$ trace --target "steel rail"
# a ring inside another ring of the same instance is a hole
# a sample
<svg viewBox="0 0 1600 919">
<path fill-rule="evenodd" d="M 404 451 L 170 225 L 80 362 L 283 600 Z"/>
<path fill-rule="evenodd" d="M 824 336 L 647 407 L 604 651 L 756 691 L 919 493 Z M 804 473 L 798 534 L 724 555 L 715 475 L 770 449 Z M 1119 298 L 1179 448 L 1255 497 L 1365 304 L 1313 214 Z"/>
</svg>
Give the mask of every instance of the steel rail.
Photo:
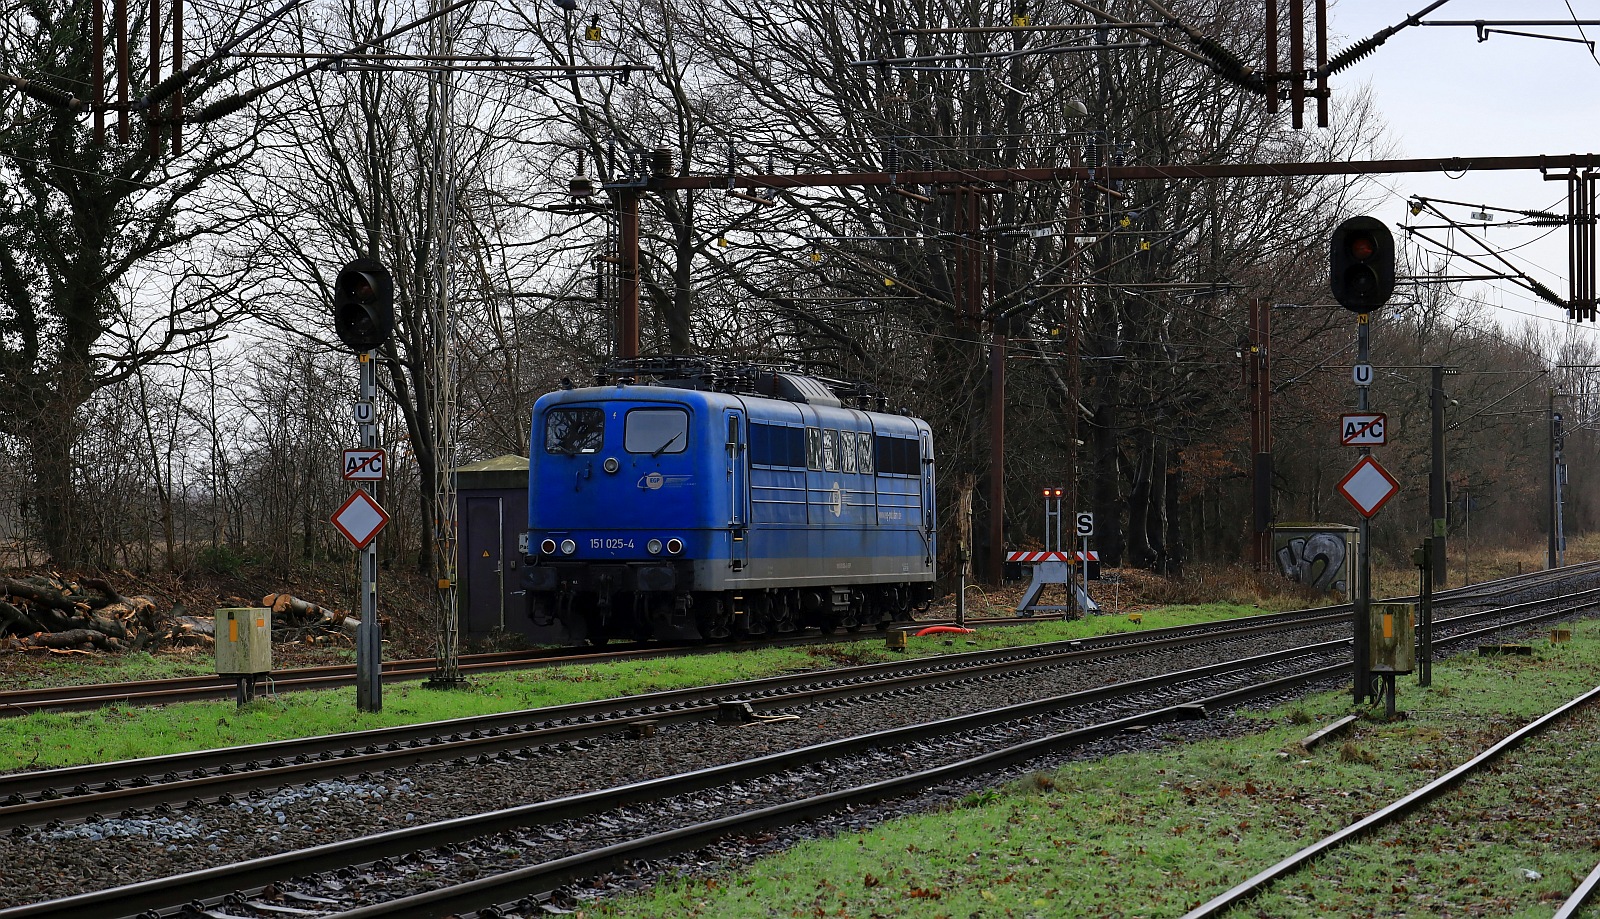
<svg viewBox="0 0 1600 919">
<path fill-rule="evenodd" d="M 64 687 L 0 691 L 0 717 L 21 716 L 38 710 L 55 712 L 92 709 L 111 704 L 165 704 L 170 702 L 231 698 L 237 693 L 236 681 L 212 674 L 159 680 L 93 684 Z M 654 644 L 618 647 L 603 651 L 566 649 L 495 652 L 462 656 L 463 672 L 491 672 L 577 663 L 582 664 L 741 649 L 860 639 L 857 633 L 833 636 L 808 635 L 791 638 L 766 638 L 716 645 Z M 321 665 L 272 673 L 273 692 L 336 688 L 354 684 L 354 665 Z M 1592 562 L 1498 579 L 1436 592 L 1434 597 L 1440 601 L 1501 591 L 1515 584 L 1533 584 L 1577 575 L 1600 562 Z M 437 665 L 434 658 L 385 661 L 381 678 L 386 682 L 432 677 Z M 970 620 L 968 624 L 992 626 L 1020 625 L 1063 618 L 1058 614 Z M 1300 616 L 1350 611 L 1350 603 L 1265 615 L 1272 616 Z M 953 624 L 952 619 L 932 619 L 906 623 L 903 627 Z M 1416 602 L 1416 596 L 1392 598 L 1386 602 Z"/>
<path fill-rule="evenodd" d="M 209 801 L 256 789 L 419 762 L 495 753 L 541 743 L 556 743 L 612 733 L 640 720 L 679 723 L 711 716 L 722 702 L 745 701 L 765 707 L 786 706 L 822 698 L 977 679 L 1021 669 L 1040 669 L 1102 658 L 1208 643 L 1301 625 L 1340 620 L 1340 615 L 1284 623 L 1256 622 L 1240 628 L 1189 634 L 1158 634 L 1102 636 L 1101 643 L 1072 641 L 883 664 L 656 693 L 417 725 L 156 757 L 0 776 L 0 831 L 42 821 L 93 819 L 108 811 L 155 806 L 183 800 Z M 147 778 L 168 770 L 160 783 Z M 1159 633 L 1182 632 L 1185 626 Z"/>
<path fill-rule="evenodd" d="M 1346 638 L 1025 703 L 842 739 L 734 763 L 484 814 L 399 830 L 0 911 L 0 919 L 118 919 L 184 904 L 202 903 L 266 885 L 298 873 L 332 870 L 514 829 L 586 816 L 619 806 L 683 794 L 790 769 L 868 749 L 909 743 L 1057 713 L 1069 708 L 1278 663 L 1349 644 Z M 513 887 L 541 889 L 600 872 L 627 859 L 679 852 L 735 830 L 749 830 L 821 814 L 843 804 L 867 802 L 921 789 L 934 782 L 996 768 L 1128 729 L 1203 715 L 1204 709 L 1230 706 L 1350 674 L 1352 665 L 1341 662 L 1031 741 L 911 775 L 676 830 L 505 874 L 353 911 L 340 916 L 435 916 L 484 907 Z M 1440 640 L 1441 645 L 1475 640 L 1507 628 L 1498 624 Z M 1564 617 L 1589 606 L 1585 604 L 1530 616 L 1524 625 Z"/>
<path fill-rule="evenodd" d="M 1588 903 L 1600 886 L 1600 865 L 1597 865 L 1572 894 L 1562 905 L 1551 919 L 1575 919 L 1580 909 Z"/>
<path fill-rule="evenodd" d="M 776 676 L 723 684 L 662 691 L 639 695 L 418 724 L 168 755 L 31 772 L 0 774 L 0 799 L 46 788 L 131 779 L 136 766 L 147 772 L 183 767 L 185 771 L 256 759 L 286 758 L 336 747 L 380 745 L 440 732 L 483 731 L 515 725 L 531 720 L 586 719 L 618 707 L 660 710 L 688 699 L 717 695 L 762 696 L 815 681 L 864 680 L 895 671 L 932 667 L 951 669 L 990 659 L 1044 658 L 1057 654 L 1079 653 L 1146 644 L 1157 645 L 1186 637 L 1202 640 L 1267 630 L 1279 624 L 1319 621 L 1325 615 L 1317 611 L 1296 611 L 1136 632 L 1118 633 L 1021 647 L 959 653 L 907 661 L 891 661 L 796 675 Z"/>
<path fill-rule="evenodd" d="M 1146 726 L 1164 714 L 1167 720 L 1182 716 L 1194 702 L 1033 741 L 916 774 L 679 829 L 550 862 L 409 897 L 334 914 L 323 919 L 421 919 L 495 906 L 508 910 L 534 907 L 528 889 L 545 893 L 556 886 L 624 865 L 629 860 L 670 855 L 711 843 L 720 837 L 821 816 L 844 805 L 865 803 L 916 791 L 935 783 L 1022 762 L 1060 747 L 1084 743 L 1132 727 Z M 1200 704 L 1211 708 L 1244 702 L 1324 679 L 1342 677 L 1352 671 L 1352 664 L 1344 663 L 1210 696 Z M 1476 639 L 1504 628 L 1497 626 L 1451 637 L 1444 644 Z M 1530 622 L 1543 621 L 1572 611 L 1567 610 L 1530 617 Z"/>
<path fill-rule="evenodd" d="M 1132 727 L 1147 726 L 1156 716 L 1181 717 L 1194 702 L 1033 741 L 916 774 L 671 831 L 555 861 L 383 903 L 334 914 L 323 919 L 421 919 L 493 906 L 515 909 L 534 905 L 526 894 L 512 901 L 510 895 L 531 890 L 546 893 L 555 886 L 621 866 L 628 860 L 666 856 L 711 843 L 722 836 L 765 828 L 823 815 L 844 805 L 865 803 L 916 791 L 935 783 L 1020 762 L 1061 747 L 1082 743 Z M 1282 692 L 1292 687 L 1347 675 L 1353 668 L 1348 662 L 1210 696 L 1199 704 L 1218 708 Z M 1443 644 L 1472 640 L 1500 630 L 1503 625 L 1447 638 Z M 1530 617 L 1530 624 L 1570 613 L 1572 609 Z"/>
<path fill-rule="evenodd" d="M 1299 851 L 1198 907 L 1184 914 L 1183 919 L 1201 919 L 1220 915 L 1234 906 L 1256 895 L 1275 882 L 1298 871 L 1311 861 L 1331 850 L 1409 815 L 1435 800 L 1528 739 L 1541 733 L 1573 712 L 1600 699 L 1600 687 L 1596 687 L 1535 720 L 1446 774 L 1365 818 Z"/>
<path fill-rule="evenodd" d="M 1307 654 L 1306 648 L 1297 648 L 1018 704 L 831 741 L 733 763 L 419 827 L 408 828 L 36 904 L 0 910 L 0 919 L 67 917 L 74 919 L 109 919 L 188 902 L 216 898 L 238 890 L 257 888 L 294 874 L 348 867 L 431 847 L 457 843 L 503 831 L 585 817 L 624 805 L 674 796 L 759 777 L 878 747 L 906 744 L 1051 714 L 1067 708 L 1163 689 L 1185 682 L 1267 666 Z M 1097 726 L 1109 734 L 1133 726 L 1203 716 L 1200 706 L 1212 700 L 1234 701 L 1280 690 L 1308 676 L 1298 674 L 1193 701 L 1178 703 Z M 1338 673 L 1346 664 L 1309 671 L 1311 680 Z M 988 762 L 1001 754 L 992 753 L 975 761 Z M 1345 641 L 1322 643 L 1336 648 Z"/>
<path fill-rule="evenodd" d="M 744 701 L 770 707 L 839 695 L 973 679 L 1007 671 L 1058 666 L 1128 653 L 1146 653 L 1343 620 L 1344 614 L 1285 619 L 1286 613 L 1237 620 L 1137 633 L 1118 633 L 1094 638 L 871 665 L 817 673 L 784 676 L 445 721 L 220 749 L 0 776 L 0 829 L 22 828 L 36 822 L 91 820 L 118 809 L 127 816 L 139 808 L 216 801 L 251 790 L 419 762 L 494 754 L 535 744 L 573 741 L 614 732 L 637 721 L 685 722 L 711 715 L 723 702 Z M 1440 620 L 1439 626 L 1507 615 L 1556 601 L 1545 599 Z M 1573 596 L 1600 595 L 1599 587 Z"/>
<path fill-rule="evenodd" d="M 155 704 L 233 698 L 237 691 L 236 680 L 216 675 L 200 675 L 159 680 L 118 682 L 0 692 L 0 717 L 25 715 L 35 711 L 55 712 L 91 709 L 111 704 Z M 462 657 L 461 670 L 470 674 L 571 665 L 584 665 L 759 648 L 782 647 L 862 639 L 862 633 L 833 634 L 809 634 L 790 637 L 763 637 L 732 642 L 682 644 L 653 642 L 614 646 L 606 650 L 587 648 L 536 649 L 510 652 L 490 652 Z M 331 664 L 277 671 L 271 675 L 272 692 L 338 688 L 355 684 L 355 665 Z M 381 677 L 385 683 L 428 678 L 434 675 L 438 662 L 433 658 L 384 661 Z M 970 624 L 995 625 L 1019 625 L 1061 617 L 1045 616 L 1034 619 L 1012 617 L 976 620 Z M 950 624 L 952 620 L 932 620 L 903 624 L 920 626 Z"/>
<path fill-rule="evenodd" d="M 173 702 L 233 698 L 237 691 L 236 680 L 214 674 L 156 680 L 121 682 L 0 692 L 0 716 L 21 716 L 36 711 L 88 710 L 110 704 L 165 704 Z M 606 650 L 564 648 L 485 653 L 462 656 L 462 672 L 475 673 L 649 659 L 693 653 L 710 653 L 736 648 L 766 647 L 813 643 L 827 639 L 812 635 L 786 639 L 762 639 L 735 644 L 695 645 L 661 643 L 621 646 Z M 270 674 L 274 692 L 339 688 L 355 683 L 355 665 L 331 664 L 278 671 Z M 435 658 L 384 661 L 381 677 L 385 683 L 432 677 L 438 666 Z"/>
<path fill-rule="evenodd" d="M 924 790 L 938 783 L 989 772 L 1130 730 L 1187 718 L 1195 707 L 1236 703 L 1349 671 L 1351 665 L 1341 664 L 1211 696 L 1197 702 L 1182 703 L 1001 748 L 979 756 L 885 780 L 666 831 L 568 857 L 398 899 L 332 914 L 323 919 L 422 919 L 496 907 L 512 909 L 529 905 L 526 891 L 545 893 L 557 886 L 617 868 L 630 860 L 665 857 L 701 847 L 727 835 L 744 834 L 822 816 L 846 806 L 862 805 Z"/>
</svg>

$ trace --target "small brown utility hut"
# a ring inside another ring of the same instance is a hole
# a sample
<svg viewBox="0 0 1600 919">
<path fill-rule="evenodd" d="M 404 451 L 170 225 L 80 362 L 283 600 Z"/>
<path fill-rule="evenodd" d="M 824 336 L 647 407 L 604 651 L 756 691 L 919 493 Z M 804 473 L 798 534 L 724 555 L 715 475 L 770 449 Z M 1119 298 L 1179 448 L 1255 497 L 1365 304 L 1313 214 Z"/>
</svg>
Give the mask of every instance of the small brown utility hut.
<svg viewBox="0 0 1600 919">
<path fill-rule="evenodd" d="M 524 558 L 518 540 L 527 530 L 528 478 L 529 460 L 523 456 L 507 455 L 459 467 L 455 471 L 459 533 L 460 607 L 468 640 L 488 638 L 498 634 L 527 634 L 531 627 L 521 590 L 521 570 Z"/>
</svg>

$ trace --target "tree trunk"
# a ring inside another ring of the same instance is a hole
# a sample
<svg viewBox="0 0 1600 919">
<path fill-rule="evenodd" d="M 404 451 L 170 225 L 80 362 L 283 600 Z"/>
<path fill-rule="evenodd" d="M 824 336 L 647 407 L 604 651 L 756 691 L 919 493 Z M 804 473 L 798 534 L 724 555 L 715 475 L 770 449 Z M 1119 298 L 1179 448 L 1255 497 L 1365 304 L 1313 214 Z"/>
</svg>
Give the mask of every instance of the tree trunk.
<svg viewBox="0 0 1600 919">
<path fill-rule="evenodd" d="M 1104 397 L 1094 410 L 1092 435 L 1094 479 L 1091 484 L 1094 497 L 1095 535 L 1103 565 L 1109 567 L 1120 567 L 1123 563 L 1125 544 L 1121 516 L 1125 506 L 1120 497 L 1121 475 L 1118 462 L 1115 408 Z"/>
<path fill-rule="evenodd" d="M 1168 468 L 1169 456 L 1166 438 L 1154 437 L 1151 442 L 1149 476 L 1149 499 L 1147 503 L 1145 532 L 1151 554 L 1152 568 L 1159 573 L 1165 573 L 1167 556 L 1166 545 L 1168 498 Z"/>
<path fill-rule="evenodd" d="M 1130 563 L 1140 568 L 1150 567 L 1155 560 L 1148 528 L 1153 497 L 1154 439 L 1147 429 L 1139 428 L 1134 431 L 1133 438 L 1135 461 L 1128 501 L 1127 555 Z"/>
<path fill-rule="evenodd" d="M 1184 506 L 1180 499 L 1183 484 L 1181 458 L 1181 448 L 1174 446 L 1168 456 L 1169 471 L 1166 480 L 1166 527 L 1165 550 L 1167 563 L 1165 573 L 1171 576 L 1179 575 L 1186 560 L 1186 554 L 1183 536 L 1184 530 L 1182 511 Z"/>
<path fill-rule="evenodd" d="M 73 477 L 74 446 L 79 432 L 76 414 L 80 402 L 57 396 L 55 410 L 41 413 L 41 420 L 26 437 L 32 464 L 34 487 L 31 504 L 39 524 L 39 532 L 51 559 L 56 565 L 68 566 L 89 561 L 86 541 L 78 512 L 79 500 Z"/>
</svg>

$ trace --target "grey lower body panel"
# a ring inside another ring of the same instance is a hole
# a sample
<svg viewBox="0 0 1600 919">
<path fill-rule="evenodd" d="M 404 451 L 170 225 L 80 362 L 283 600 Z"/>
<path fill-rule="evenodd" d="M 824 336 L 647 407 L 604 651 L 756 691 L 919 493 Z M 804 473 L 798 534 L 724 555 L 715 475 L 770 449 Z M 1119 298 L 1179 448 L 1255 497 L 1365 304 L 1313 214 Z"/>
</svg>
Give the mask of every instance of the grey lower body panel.
<svg viewBox="0 0 1600 919">
<path fill-rule="evenodd" d="M 695 589 L 708 591 L 816 587 L 844 585 L 876 585 L 929 582 L 936 578 L 933 566 L 922 556 L 901 557 L 860 557 L 829 559 L 797 558 L 770 558 L 749 560 L 737 571 L 727 559 L 695 561 L 693 578 Z"/>
</svg>

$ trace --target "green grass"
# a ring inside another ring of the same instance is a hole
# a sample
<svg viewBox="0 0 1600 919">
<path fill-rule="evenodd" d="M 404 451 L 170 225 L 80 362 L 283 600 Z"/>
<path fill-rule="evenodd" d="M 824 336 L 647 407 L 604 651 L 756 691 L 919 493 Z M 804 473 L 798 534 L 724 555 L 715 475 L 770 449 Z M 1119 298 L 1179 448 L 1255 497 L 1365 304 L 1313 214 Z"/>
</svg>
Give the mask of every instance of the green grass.
<svg viewBox="0 0 1600 919">
<path fill-rule="evenodd" d="M 1435 666 L 1433 687 L 1422 689 L 1403 677 L 1399 705 L 1410 717 L 1390 724 L 1366 717 L 1346 740 L 1305 754 L 1296 743 L 1322 723 L 1352 711 L 1347 694 L 1329 693 L 1248 718 L 1259 721 L 1260 733 L 1067 767 L 965 798 L 944 812 L 897 820 L 861 833 L 805 843 L 743 871 L 667 884 L 649 893 L 585 907 L 587 916 L 810 917 L 1176 916 L 1312 842 L 1380 808 L 1453 767 L 1537 715 L 1594 686 L 1600 667 L 1600 622 L 1578 624 L 1572 644 L 1538 643 L 1535 657 L 1459 658 Z M 1593 866 L 1600 843 L 1600 800 L 1591 777 L 1600 773 L 1600 717 L 1589 713 L 1568 733 L 1529 743 L 1516 767 L 1489 781 L 1468 783 L 1447 804 L 1327 859 L 1233 914 L 1242 916 L 1447 915 L 1546 916 Z"/>
<path fill-rule="evenodd" d="M 196 652 L 184 652 L 155 655 L 142 652 L 122 654 L 76 654 L 30 658 L 24 662 L 26 671 L 0 681 L 0 689 L 10 690 L 43 686 L 70 686 L 100 683 L 163 679 L 215 673 L 214 658 L 208 650 L 203 654 Z"/>
<path fill-rule="evenodd" d="M 894 660 L 1209 621 L 1257 613 L 1251 608 L 1215 604 L 1143 611 L 1139 625 L 1124 617 L 1098 616 L 1083 620 L 980 629 L 974 635 L 911 637 L 907 653 L 889 652 L 878 634 L 850 643 L 722 653 L 578 667 L 561 667 L 472 677 L 470 689 L 435 691 L 414 683 L 384 686 L 382 713 L 356 712 L 354 689 L 290 693 L 241 708 L 226 701 L 185 703 L 161 708 L 114 706 L 91 712 L 39 714 L 0 720 L 0 771 L 46 768 L 157 755 L 502 712 L 768 676 L 850 664 Z M 209 671 L 210 658 L 187 655 L 174 660 L 129 654 L 126 670 L 96 669 L 96 682 Z"/>
</svg>

